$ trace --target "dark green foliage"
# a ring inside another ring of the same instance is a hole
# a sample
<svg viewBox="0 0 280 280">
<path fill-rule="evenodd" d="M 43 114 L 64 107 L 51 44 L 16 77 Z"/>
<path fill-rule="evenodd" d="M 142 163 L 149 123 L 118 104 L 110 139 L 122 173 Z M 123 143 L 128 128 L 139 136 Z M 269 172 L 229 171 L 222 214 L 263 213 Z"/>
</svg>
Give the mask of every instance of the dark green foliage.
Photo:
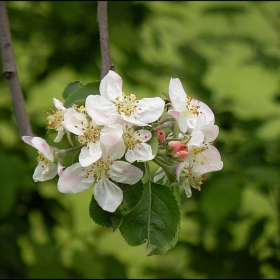
<svg viewBox="0 0 280 280">
<path fill-rule="evenodd" d="M 172 192 L 168 187 L 150 182 L 147 182 L 144 186 L 144 194 L 140 203 L 131 212 L 124 216 L 120 229 L 122 235 L 128 244 L 132 246 L 138 246 L 146 242 L 148 250 L 156 253 L 160 251 L 154 250 L 158 248 L 160 249 L 172 242 L 176 235 L 179 226 L 180 218 L 180 211 L 175 197 Z"/>
<path fill-rule="evenodd" d="M 83 84 L 78 84 L 80 85 L 74 84 L 74 86 L 67 85 L 71 88 L 70 89 L 68 88 L 63 92 L 63 96 L 67 96 L 65 99 L 64 105 L 66 108 L 70 108 L 74 103 L 81 106 L 81 105 L 85 106 L 85 100 L 88 95 L 95 95 L 99 94 L 99 82 L 91 82 L 93 83 Z"/>
</svg>

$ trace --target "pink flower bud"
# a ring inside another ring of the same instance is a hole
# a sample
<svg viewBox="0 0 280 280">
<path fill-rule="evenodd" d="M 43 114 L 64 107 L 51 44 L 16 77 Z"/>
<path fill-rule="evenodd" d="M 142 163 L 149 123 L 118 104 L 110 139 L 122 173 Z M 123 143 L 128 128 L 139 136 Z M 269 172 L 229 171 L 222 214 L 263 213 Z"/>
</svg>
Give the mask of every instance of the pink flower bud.
<svg viewBox="0 0 280 280">
<path fill-rule="evenodd" d="M 164 131 L 160 130 L 161 129 L 156 129 L 155 132 L 158 136 L 158 140 L 161 144 L 165 139 L 165 135 L 166 136 Z"/>
<path fill-rule="evenodd" d="M 175 159 L 179 161 L 184 161 L 188 158 L 189 152 L 188 154 L 188 149 L 187 145 L 179 141 L 172 141 L 168 142 L 168 153 Z"/>
</svg>

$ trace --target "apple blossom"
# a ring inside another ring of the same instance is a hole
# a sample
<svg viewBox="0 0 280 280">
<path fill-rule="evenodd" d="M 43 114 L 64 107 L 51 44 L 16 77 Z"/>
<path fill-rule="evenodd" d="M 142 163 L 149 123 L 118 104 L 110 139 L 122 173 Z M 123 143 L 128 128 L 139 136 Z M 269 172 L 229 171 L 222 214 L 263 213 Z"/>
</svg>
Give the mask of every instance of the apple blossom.
<svg viewBox="0 0 280 280">
<path fill-rule="evenodd" d="M 150 145 L 146 143 L 147 141 L 151 139 L 152 135 L 150 131 L 142 129 L 136 130 L 137 126 L 128 124 L 123 124 L 123 139 L 125 144 L 127 148 L 127 150 L 125 154 L 125 159 L 129 162 L 133 163 L 132 162 L 136 161 L 145 162 L 151 160 L 156 156 L 152 154 L 152 150 Z"/>
<path fill-rule="evenodd" d="M 101 80 L 100 87 L 100 95 L 90 95 L 86 98 L 85 105 L 87 112 L 96 124 L 103 125 L 119 122 L 120 123 L 127 122 L 139 126 L 146 126 L 155 121 L 162 115 L 165 104 L 163 100 L 159 97 L 149 98 L 144 98 L 140 100 L 137 100 L 135 95 L 131 94 L 126 94 L 122 92 L 122 79 L 118 74 L 113 71 L 109 70 L 108 74 Z"/>
<path fill-rule="evenodd" d="M 22 136 L 22 140 L 29 145 L 33 147 L 38 150 L 39 155 L 36 160 L 38 161 L 38 164 L 34 172 L 33 177 L 34 182 L 43 181 L 53 179 L 57 174 L 60 176 L 63 170 L 63 166 L 59 163 L 58 158 L 58 149 L 54 147 L 49 146 L 47 142 L 43 139 L 39 137 L 26 136 Z"/>
<path fill-rule="evenodd" d="M 187 131 L 191 132 L 194 130 L 200 130 L 204 133 L 206 142 L 210 142 L 215 140 L 219 132 L 218 126 L 214 124 L 215 120 L 214 114 L 210 108 L 204 103 L 195 99 L 195 98 L 186 95 L 181 82 L 178 78 L 171 78 L 169 86 L 169 97 L 171 102 L 172 108 L 168 112 L 176 118 L 181 131 L 185 134 Z"/>
<path fill-rule="evenodd" d="M 118 123 L 105 126 L 101 126 L 96 124 L 86 113 L 85 108 L 82 107 L 78 108 L 69 108 L 65 114 L 63 124 L 69 131 L 77 135 L 77 139 L 81 145 L 85 145 L 81 150 L 79 157 L 79 161 L 82 166 L 87 166 L 93 163 L 99 159 L 102 155 L 102 142 L 106 142 L 116 144 L 119 142 L 119 146 L 120 151 L 125 152 L 125 146 L 123 142 L 122 135 L 122 126 Z"/>
<path fill-rule="evenodd" d="M 205 143 L 199 147 L 192 145 L 188 145 L 189 151 L 189 156 L 187 160 L 183 162 L 178 163 L 176 170 L 176 175 L 177 181 L 181 183 L 185 189 L 187 197 L 191 197 L 191 193 L 190 186 L 199 190 L 201 189 L 202 182 L 205 178 L 205 174 L 210 172 L 222 170 L 223 166 L 223 162 L 221 161 L 221 157 L 219 151 L 213 145 L 208 143 Z"/>
<path fill-rule="evenodd" d="M 54 104 L 57 109 L 57 111 L 52 110 L 52 114 L 47 112 L 48 116 L 46 120 L 47 126 L 46 128 L 49 129 L 53 129 L 57 131 L 58 133 L 55 139 L 54 138 L 54 142 L 60 142 L 62 138 L 66 132 L 64 127 L 62 124 L 62 123 L 64 119 L 64 114 L 65 114 L 67 110 L 64 106 L 62 102 L 55 98 L 53 98 L 53 100 Z"/>
<path fill-rule="evenodd" d="M 75 193 L 84 191 L 90 187 L 93 183 L 93 196 L 102 209 L 109 212 L 114 212 L 121 203 L 123 199 L 123 195 L 122 190 L 112 181 L 132 185 L 139 181 L 143 177 L 143 172 L 138 168 L 124 161 L 118 160 L 117 159 L 121 158 L 123 154 L 116 145 L 107 145 L 105 148 L 101 158 L 89 166 L 83 167 L 79 162 L 67 167 L 58 180 L 58 190 L 63 193 Z"/>
</svg>

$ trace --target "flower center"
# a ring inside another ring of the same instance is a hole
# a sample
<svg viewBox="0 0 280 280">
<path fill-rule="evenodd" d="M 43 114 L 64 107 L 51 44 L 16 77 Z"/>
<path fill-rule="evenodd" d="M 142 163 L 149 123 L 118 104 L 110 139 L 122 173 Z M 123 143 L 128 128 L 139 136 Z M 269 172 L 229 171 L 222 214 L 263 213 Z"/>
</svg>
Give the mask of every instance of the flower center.
<svg viewBox="0 0 280 280">
<path fill-rule="evenodd" d="M 38 153 L 38 157 L 36 158 L 37 162 L 41 162 L 43 163 L 42 168 L 44 169 L 46 165 L 50 163 L 51 161 L 46 158 L 39 150 Z"/>
<path fill-rule="evenodd" d="M 101 158 L 88 167 L 83 169 L 84 172 L 86 169 L 86 178 L 89 178 L 87 177 L 92 176 L 93 177 L 95 182 L 105 177 L 106 178 L 108 178 L 109 177 L 108 172 L 110 169 L 110 167 L 113 163 L 113 159 L 112 161 L 108 155 L 108 157 L 107 159 Z"/>
<path fill-rule="evenodd" d="M 46 125 L 47 123 L 46 129 L 56 129 L 60 127 L 61 127 L 61 122 L 63 121 L 64 117 L 64 110 L 60 109 L 56 111 L 55 111 L 52 109 L 50 109 L 52 113 L 46 112 L 44 113 L 48 114 L 48 117 L 46 119 Z"/>
<path fill-rule="evenodd" d="M 191 154 L 192 152 L 192 158 L 193 162 L 197 162 L 195 161 L 200 160 L 199 164 L 204 165 L 204 161 L 206 160 L 206 156 L 204 154 L 200 154 L 204 151 L 208 149 L 208 147 L 206 146 L 202 147 L 197 147 L 193 149 L 192 148 Z"/>
<path fill-rule="evenodd" d="M 47 163 L 50 161 L 46 158 L 44 157 L 46 156 L 42 155 L 44 154 L 39 151 L 38 152 L 38 157 L 36 158 L 37 162 L 42 162 Z"/>
<path fill-rule="evenodd" d="M 193 115 L 197 115 L 197 117 L 200 113 L 199 110 L 200 106 L 198 105 L 198 101 L 193 97 L 188 96 L 186 105 L 186 109 L 184 113 L 185 116 Z"/>
<path fill-rule="evenodd" d="M 78 141 L 82 144 L 84 144 L 90 141 L 94 142 L 94 143 L 100 138 L 100 134 L 101 128 L 100 126 L 94 125 L 90 122 L 91 123 L 85 124 L 86 125 L 82 129 L 84 132 L 84 134 L 78 136 Z M 82 120 L 81 122 L 82 126 L 84 123 Z"/>
<path fill-rule="evenodd" d="M 143 142 L 140 139 L 141 136 L 139 131 L 135 131 L 136 126 L 132 126 L 130 127 L 127 125 L 125 125 L 125 127 L 123 135 L 123 139 L 125 144 L 129 149 L 133 150 L 136 144 L 139 144 Z"/>
<path fill-rule="evenodd" d="M 188 168 L 184 168 L 180 176 L 182 182 L 187 179 L 189 183 L 190 186 L 200 191 L 201 191 L 201 187 L 203 183 L 203 182 L 206 178 L 205 174 L 202 175 L 198 177 L 193 176 Z"/>
<path fill-rule="evenodd" d="M 142 108 L 138 108 L 137 104 L 140 102 L 137 99 L 136 101 L 136 97 L 134 94 L 130 94 L 126 95 L 125 93 L 122 93 L 122 98 L 119 97 L 121 96 L 116 97 L 115 102 L 118 112 L 127 115 L 129 115 L 137 113 Z"/>
</svg>

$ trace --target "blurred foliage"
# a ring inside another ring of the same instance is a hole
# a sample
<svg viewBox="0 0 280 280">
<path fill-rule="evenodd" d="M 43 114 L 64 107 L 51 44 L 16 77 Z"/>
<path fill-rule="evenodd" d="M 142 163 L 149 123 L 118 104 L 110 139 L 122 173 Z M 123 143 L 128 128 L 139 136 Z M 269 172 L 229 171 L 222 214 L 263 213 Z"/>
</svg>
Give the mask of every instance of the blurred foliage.
<svg viewBox="0 0 280 280">
<path fill-rule="evenodd" d="M 224 165 L 223 170 L 208 175 L 201 192 L 193 191 L 193 197 L 182 201 L 182 218 L 178 244 L 165 255 L 147 257 L 145 247 L 129 247 L 119 234 L 94 224 L 90 218 L 88 206 L 91 199 L 91 190 L 75 195 L 58 193 L 55 179 L 41 183 L 34 183 L 31 178 L 36 165 L 36 151 L 22 142 L 19 136 L 7 84 L 2 76 L 0 80 L 0 250 L 0 278 L 161 278 L 280 278 L 280 109 L 279 105 L 280 87 L 280 3 L 276 1 L 125 1 L 108 2 L 109 37 L 111 46 L 111 55 L 116 71 L 124 79 L 124 89 L 141 97 L 160 96 L 163 92 L 167 93 L 170 78 L 180 78 L 187 93 L 208 104 L 213 110 L 221 132 L 214 144 L 220 151 Z M 99 33 L 96 19 L 97 1 L 7 1 L 7 5 L 17 66 L 33 130 L 37 136 L 47 138 L 49 144 L 55 137 L 51 134 L 46 135 L 44 111 L 53 106 L 52 97 L 62 100 L 62 94 L 68 82 L 77 81 L 87 83 L 100 80 L 100 56 Z"/>
</svg>

